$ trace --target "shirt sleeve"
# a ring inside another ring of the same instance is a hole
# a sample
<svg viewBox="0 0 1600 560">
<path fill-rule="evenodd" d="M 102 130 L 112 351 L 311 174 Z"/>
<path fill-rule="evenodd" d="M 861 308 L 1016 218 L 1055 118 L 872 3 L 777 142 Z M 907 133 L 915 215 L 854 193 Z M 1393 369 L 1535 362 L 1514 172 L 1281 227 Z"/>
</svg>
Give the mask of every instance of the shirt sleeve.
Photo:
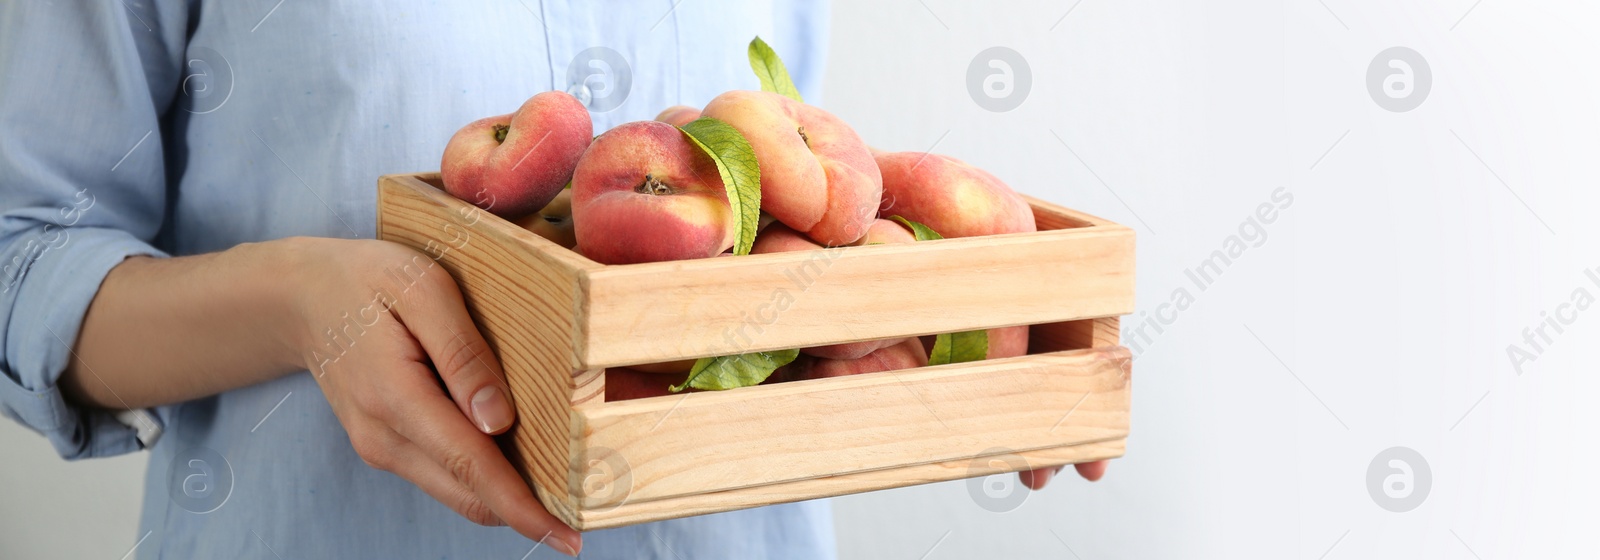
<svg viewBox="0 0 1600 560">
<path fill-rule="evenodd" d="M 49 438 L 59 455 L 69 459 L 114 455 L 140 449 L 139 430 L 110 411 L 80 407 L 66 401 L 56 383 L 69 362 L 87 308 L 108 272 L 131 255 L 165 256 L 151 244 L 162 224 L 166 206 L 167 160 L 176 155 L 165 146 L 162 117 L 177 98 L 189 8 L 182 1 L 71 3 L 28 2 L 0 2 L 0 93 L 0 332 L 0 411 Z M 122 415 L 156 423 L 151 415 Z M 106 369 L 116 364 L 89 364 Z"/>
</svg>

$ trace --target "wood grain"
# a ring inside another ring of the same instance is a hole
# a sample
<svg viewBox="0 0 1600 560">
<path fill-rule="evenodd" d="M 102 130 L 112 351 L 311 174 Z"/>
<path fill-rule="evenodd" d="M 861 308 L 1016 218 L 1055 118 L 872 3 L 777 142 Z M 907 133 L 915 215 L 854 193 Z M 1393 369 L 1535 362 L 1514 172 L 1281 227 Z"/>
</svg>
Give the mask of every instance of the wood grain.
<svg viewBox="0 0 1600 560">
<path fill-rule="evenodd" d="M 883 338 L 1042 323 L 1127 314 L 1133 310 L 1133 231 L 1121 226 L 1094 226 L 1064 230 L 725 258 L 605 267 L 588 273 L 591 301 L 608 303 L 589 307 L 581 363 L 596 368 Z"/>
<path fill-rule="evenodd" d="M 589 530 L 603 529 L 674 518 L 715 513 L 753 507 L 865 492 L 1018 471 L 1019 459 L 1029 470 L 1122 457 L 1125 449 L 1125 440 L 1116 439 L 1061 447 L 1014 452 L 1010 454 L 957 459 L 933 463 L 914 464 L 879 470 L 858 472 L 643 502 L 624 501 L 613 507 L 584 511 L 578 514 L 574 526 Z"/>
<path fill-rule="evenodd" d="M 921 463 L 975 456 L 990 448 L 1040 449 L 1121 438 L 1127 434 L 1129 402 L 1128 350 L 1116 347 L 1082 350 L 752 387 L 727 392 L 697 393 L 579 407 L 581 447 L 619 455 L 631 471 L 630 501 L 643 501 Z M 577 463 L 615 461 L 615 457 L 581 457 Z M 579 509 L 593 504 L 580 496 Z"/>
</svg>

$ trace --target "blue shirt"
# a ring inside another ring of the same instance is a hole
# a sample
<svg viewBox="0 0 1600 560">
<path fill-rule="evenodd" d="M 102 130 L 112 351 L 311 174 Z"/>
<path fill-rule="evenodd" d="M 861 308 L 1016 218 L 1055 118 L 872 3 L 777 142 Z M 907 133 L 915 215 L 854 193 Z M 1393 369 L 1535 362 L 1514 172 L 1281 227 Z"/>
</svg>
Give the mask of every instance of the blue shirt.
<svg viewBox="0 0 1600 560">
<path fill-rule="evenodd" d="M 184 255 L 222 250 L 241 243 L 301 235 L 370 239 L 375 233 L 375 181 L 380 174 L 437 169 L 444 145 L 457 128 L 477 118 L 510 112 L 535 92 L 567 89 L 587 101 L 598 132 L 676 104 L 701 106 L 722 90 L 758 88 L 744 53 L 749 40 L 759 34 L 780 52 L 806 98 L 817 99 L 828 15 L 825 3 L 779 0 L 727 3 L 656 1 L 572 3 L 550 0 L 388 3 L 174 0 L 79 3 L 0 2 L 0 290 L 0 409 L 45 436 L 69 460 L 140 451 L 140 425 L 151 450 L 137 558 L 523 558 L 535 545 L 509 529 L 474 526 L 397 476 L 364 466 L 314 381 L 305 373 L 133 416 L 75 407 L 56 388 L 86 310 L 108 270 L 130 255 Z M 585 558 L 832 558 L 834 545 L 828 503 L 806 502 L 586 533 Z M 557 557 L 542 546 L 526 558 Z"/>
</svg>

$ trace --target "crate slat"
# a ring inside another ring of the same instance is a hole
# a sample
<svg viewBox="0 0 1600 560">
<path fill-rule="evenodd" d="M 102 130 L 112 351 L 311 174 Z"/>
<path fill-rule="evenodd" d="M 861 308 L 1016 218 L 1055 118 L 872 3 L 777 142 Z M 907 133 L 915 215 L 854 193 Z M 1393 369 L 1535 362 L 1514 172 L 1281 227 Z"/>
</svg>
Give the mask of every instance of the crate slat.
<svg viewBox="0 0 1600 560">
<path fill-rule="evenodd" d="M 1006 473 L 1019 470 L 1013 466 L 1018 458 L 1031 469 L 1059 466 L 1121 457 L 1125 450 L 1125 440 L 1117 439 L 1055 448 L 1015 452 L 991 463 L 982 457 L 965 458 L 942 462 L 908 465 L 882 470 L 848 473 L 839 475 L 643 502 L 624 502 L 616 506 L 584 511 L 574 525 L 590 530 L 616 527 L 661 520 L 813 499 L 824 496 L 830 497 L 930 483 Z"/>
<path fill-rule="evenodd" d="M 584 448 L 620 456 L 631 472 L 630 501 L 636 502 L 894 467 L 977 456 L 990 447 L 1025 451 L 1124 438 L 1128 427 L 1128 351 L 1111 347 L 760 386 L 729 392 L 708 392 L 582 407 L 578 435 Z M 618 458 L 582 453 L 574 461 L 580 466 Z M 582 470 L 572 483 L 581 485 L 589 475 Z M 580 498 L 580 506 L 604 506 Z"/>
<path fill-rule="evenodd" d="M 591 299 L 608 303 L 588 308 L 583 361 L 589 367 L 606 367 L 901 336 L 1064 321 L 1131 313 L 1132 231 L 1120 226 L 1096 226 L 1043 232 L 701 260 L 608 267 L 588 273 Z"/>
</svg>

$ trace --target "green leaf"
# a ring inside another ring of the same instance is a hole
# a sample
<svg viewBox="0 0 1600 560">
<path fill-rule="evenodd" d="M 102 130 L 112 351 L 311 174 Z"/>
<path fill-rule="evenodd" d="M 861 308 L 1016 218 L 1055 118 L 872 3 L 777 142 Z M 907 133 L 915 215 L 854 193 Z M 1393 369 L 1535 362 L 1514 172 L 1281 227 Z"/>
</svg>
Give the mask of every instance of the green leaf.
<svg viewBox="0 0 1600 560">
<path fill-rule="evenodd" d="M 940 334 L 936 336 L 935 343 L 929 359 L 928 365 L 937 365 L 984 360 L 987 356 L 988 346 L 987 330 Z"/>
<path fill-rule="evenodd" d="M 908 228 L 913 232 L 915 240 L 919 241 L 923 241 L 943 239 L 942 235 L 927 226 L 915 221 L 910 220 L 898 215 L 895 215 L 890 217 Z"/>
<path fill-rule="evenodd" d="M 751 66 L 760 81 L 762 91 L 777 93 L 799 102 L 803 102 L 801 95 L 793 83 L 783 62 L 773 49 L 758 36 L 753 39 L 748 48 L 748 55 Z"/>
<path fill-rule="evenodd" d="M 760 169 L 754 152 L 749 143 L 739 131 L 723 121 L 708 117 L 702 117 L 679 128 L 696 145 L 709 155 L 715 163 L 727 192 L 727 197 L 736 221 L 734 255 L 748 255 L 752 247 L 760 219 L 761 189 Z"/>
<path fill-rule="evenodd" d="M 686 382 L 682 385 L 668 387 L 671 392 L 679 392 L 688 387 L 706 390 L 723 390 L 756 385 L 767 379 L 776 369 L 790 363 L 798 357 L 798 349 L 754 353 L 698 359 L 690 371 Z"/>
<path fill-rule="evenodd" d="M 929 365 L 936 365 L 983 360 L 987 357 L 988 345 L 987 330 L 940 334 L 936 336 L 934 346 L 930 354 Z M 895 215 L 890 218 L 911 229 L 917 241 L 923 241 L 943 239 L 941 235 L 926 225 Z"/>
</svg>

